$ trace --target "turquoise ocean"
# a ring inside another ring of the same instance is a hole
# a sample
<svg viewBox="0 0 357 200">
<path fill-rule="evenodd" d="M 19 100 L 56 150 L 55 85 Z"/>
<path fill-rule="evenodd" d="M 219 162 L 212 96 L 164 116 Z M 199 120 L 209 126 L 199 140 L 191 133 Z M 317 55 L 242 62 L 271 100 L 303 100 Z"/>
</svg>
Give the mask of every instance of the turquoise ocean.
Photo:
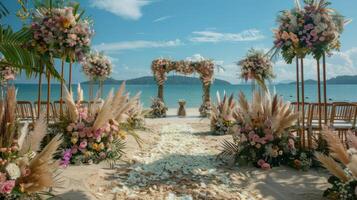
<svg viewBox="0 0 357 200">
<path fill-rule="evenodd" d="M 165 85 L 164 92 L 165 98 L 165 102 L 169 108 L 178 108 L 178 100 L 183 99 L 187 101 L 187 107 L 199 107 L 202 102 L 202 85 Z M 357 102 L 357 85 L 327 85 L 327 94 L 329 101 L 338 101 Z M 228 94 L 233 94 L 236 96 L 242 91 L 249 99 L 252 93 L 252 89 L 251 85 L 213 85 L 211 88 L 211 93 L 212 101 L 216 102 L 216 92 L 219 91 L 222 95 L 224 91 Z M 151 98 L 157 95 L 157 85 L 127 85 L 126 89 L 132 96 L 138 92 L 141 92 L 141 100 L 145 107 L 150 107 L 151 102 Z M 275 92 L 287 101 L 296 101 L 296 86 L 293 84 L 277 84 L 279 85 L 269 86 L 271 93 Z M 37 101 L 37 84 L 15 84 L 18 90 L 18 94 L 17 96 L 18 100 Z M 305 85 L 305 93 L 306 101 L 309 102 L 317 101 L 317 85 Z M 59 100 L 60 94 L 60 85 L 54 84 L 56 85 L 51 85 L 51 101 Z M 111 89 L 117 90 L 120 85 L 104 85 L 104 94 L 108 94 Z M 43 85 L 42 90 L 42 98 L 44 101 L 47 97 L 47 85 Z M 88 85 L 82 85 L 86 100 L 88 100 L 88 92 L 89 88 Z M 75 96 L 77 91 L 77 85 L 73 85 Z"/>
</svg>

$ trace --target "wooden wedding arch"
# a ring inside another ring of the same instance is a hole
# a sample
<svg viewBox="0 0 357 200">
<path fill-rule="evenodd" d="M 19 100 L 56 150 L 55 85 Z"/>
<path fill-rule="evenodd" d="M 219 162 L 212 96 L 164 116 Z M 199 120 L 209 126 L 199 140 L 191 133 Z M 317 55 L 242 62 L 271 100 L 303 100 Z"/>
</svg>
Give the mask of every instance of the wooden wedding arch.
<svg viewBox="0 0 357 200">
<path fill-rule="evenodd" d="M 157 97 L 164 103 L 164 84 L 167 78 L 167 74 L 172 71 L 185 75 L 189 75 L 195 73 L 199 74 L 203 89 L 203 94 L 202 98 L 203 102 L 199 109 L 200 114 L 203 118 L 209 115 L 211 109 L 210 88 L 213 82 L 214 78 L 214 64 L 212 60 L 192 61 L 180 60 L 182 61 L 174 61 L 167 59 L 157 59 L 152 62 L 151 69 L 157 83 L 158 87 L 158 93 Z"/>
</svg>

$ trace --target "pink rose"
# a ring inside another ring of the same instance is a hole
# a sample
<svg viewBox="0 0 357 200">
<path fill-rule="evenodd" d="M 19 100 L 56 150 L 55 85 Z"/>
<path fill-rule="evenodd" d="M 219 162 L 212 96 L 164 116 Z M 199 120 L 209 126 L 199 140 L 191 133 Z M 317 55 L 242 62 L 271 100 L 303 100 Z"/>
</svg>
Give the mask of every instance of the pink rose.
<svg viewBox="0 0 357 200">
<path fill-rule="evenodd" d="M 77 130 L 80 130 L 84 128 L 85 126 L 85 124 L 81 122 L 76 125 Z"/>
<path fill-rule="evenodd" d="M 255 142 L 259 142 L 260 141 L 260 137 L 256 134 L 254 134 L 252 138 L 253 141 Z"/>
<path fill-rule="evenodd" d="M 262 167 L 261 166 L 265 163 L 265 160 L 261 159 L 257 162 L 258 166 Z"/>
<path fill-rule="evenodd" d="M 265 163 L 261 165 L 261 168 L 264 170 L 270 170 L 271 168 L 270 164 L 269 163 Z"/>
<path fill-rule="evenodd" d="M 5 194 L 10 194 L 15 186 L 15 180 L 8 180 L 1 184 L 0 189 L 0 193 Z"/>
<path fill-rule="evenodd" d="M 79 133 L 79 137 L 82 138 L 86 137 L 87 135 L 88 134 L 84 131 L 80 131 Z"/>
<path fill-rule="evenodd" d="M 79 146 L 80 149 L 82 149 L 86 148 L 87 144 L 87 141 L 85 140 L 81 142 Z"/>
</svg>

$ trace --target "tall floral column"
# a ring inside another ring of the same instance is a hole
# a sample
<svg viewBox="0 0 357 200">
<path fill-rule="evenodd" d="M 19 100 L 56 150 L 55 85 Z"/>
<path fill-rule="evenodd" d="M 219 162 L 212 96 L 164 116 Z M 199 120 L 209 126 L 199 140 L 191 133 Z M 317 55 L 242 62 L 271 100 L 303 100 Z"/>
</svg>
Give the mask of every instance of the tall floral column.
<svg viewBox="0 0 357 200">
<path fill-rule="evenodd" d="M 214 67 L 214 63 L 210 60 L 204 60 L 196 64 L 195 69 L 200 76 L 200 78 L 203 84 L 203 102 L 199 110 L 201 117 L 210 117 L 211 107 L 210 88 L 213 81 Z"/>
<path fill-rule="evenodd" d="M 49 111 L 50 91 L 51 70 L 53 70 L 54 58 L 59 58 L 62 60 L 61 71 L 61 101 L 60 111 L 62 115 L 62 99 L 63 93 L 62 89 L 64 82 L 64 64 L 67 60 L 70 64 L 69 69 L 69 85 L 71 84 L 72 74 L 72 66 L 75 61 L 82 61 L 85 55 L 89 50 L 91 39 L 93 32 L 88 21 L 80 18 L 82 15 L 77 12 L 79 12 L 78 5 L 72 7 L 56 8 L 54 8 L 52 4 L 50 8 L 44 7 L 36 8 L 32 18 L 31 29 L 33 32 L 33 39 L 31 42 L 31 46 L 37 50 L 41 54 L 44 59 L 44 65 L 40 67 L 41 71 L 46 72 L 48 81 L 47 113 Z M 39 80 L 39 85 L 38 110 L 40 113 L 41 90 L 42 78 L 40 73 Z M 47 66 L 46 70 L 43 66 Z"/>
<path fill-rule="evenodd" d="M 330 53 L 334 50 L 339 50 L 340 44 L 339 39 L 343 29 L 343 27 L 346 22 L 342 16 L 332 9 L 328 8 L 329 2 L 322 0 L 313 0 L 305 2 L 303 9 L 300 5 L 299 1 L 296 1 L 296 7 L 291 10 L 283 11 L 281 15 L 278 18 L 279 28 L 275 32 L 274 48 L 276 52 L 280 51 L 284 59 L 287 63 L 292 63 L 295 57 L 297 70 L 297 95 L 298 111 L 301 111 L 302 115 L 300 125 L 301 123 L 302 139 L 302 146 L 305 146 L 305 108 L 304 85 L 304 59 L 306 56 L 311 54 L 317 61 L 317 78 L 318 82 L 317 86 L 318 92 L 318 98 L 319 126 L 321 129 L 322 119 L 322 112 L 321 105 L 324 105 L 324 123 L 328 125 L 327 108 L 326 81 L 326 68 L 325 55 Z M 322 58 L 323 62 L 324 104 L 321 103 L 320 74 L 320 60 Z M 308 132 L 307 140 L 309 149 L 312 147 L 312 137 L 310 132 Z M 301 81 L 301 110 L 300 107 L 299 81 Z M 300 80 L 299 80 L 299 72 L 300 74 Z"/>
<path fill-rule="evenodd" d="M 99 82 L 99 96 L 102 97 L 103 93 L 103 84 L 104 80 L 108 78 L 111 75 L 112 71 L 112 64 L 110 60 L 102 53 L 95 52 L 88 55 L 83 63 L 82 69 L 89 79 L 90 81 L 90 100 L 92 100 L 93 96 L 93 85 L 92 85 L 94 80 L 94 82 Z"/>
<path fill-rule="evenodd" d="M 266 84 L 266 80 L 270 80 L 276 77 L 273 73 L 273 68 L 272 63 L 270 60 L 263 51 L 259 51 L 252 49 L 250 50 L 249 50 L 245 58 L 238 62 L 238 64 L 241 68 L 241 70 L 240 77 L 244 79 L 245 81 L 252 80 L 253 88 L 255 88 L 255 81 L 258 81 L 257 82 L 263 90 L 267 90 Z"/>
</svg>

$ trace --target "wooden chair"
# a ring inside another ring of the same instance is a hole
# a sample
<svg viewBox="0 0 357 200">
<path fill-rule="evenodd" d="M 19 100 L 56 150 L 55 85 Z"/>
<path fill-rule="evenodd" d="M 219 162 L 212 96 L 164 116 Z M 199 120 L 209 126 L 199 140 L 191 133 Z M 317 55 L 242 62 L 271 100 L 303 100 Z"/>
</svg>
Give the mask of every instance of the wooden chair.
<svg viewBox="0 0 357 200">
<path fill-rule="evenodd" d="M 53 104 L 50 101 L 49 114 L 49 120 L 53 120 L 52 121 L 56 120 L 56 115 L 55 113 Z M 40 113 L 47 114 L 46 111 L 47 113 L 47 102 L 45 101 L 41 101 L 40 104 Z M 38 112 L 38 103 L 36 100 L 34 103 L 34 107 L 35 109 L 34 108 L 36 115 Z"/>
<path fill-rule="evenodd" d="M 330 122 L 331 127 L 337 131 L 341 131 L 354 129 L 355 128 L 356 118 L 356 108 L 357 108 L 356 104 L 344 102 L 334 102 L 333 104 Z"/>
<path fill-rule="evenodd" d="M 16 114 L 17 118 L 21 120 L 22 121 L 26 121 L 30 120 L 33 124 L 35 122 L 35 118 L 34 111 L 32 105 L 32 103 L 28 101 L 17 101 L 16 110 Z"/>
<path fill-rule="evenodd" d="M 308 123 L 311 129 L 309 130 L 320 130 L 321 128 L 324 124 L 329 124 L 331 119 L 333 104 L 331 103 L 327 103 L 326 108 L 327 106 L 327 122 L 325 123 L 325 107 L 323 103 L 319 104 L 320 103 L 312 103 L 311 106 L 310 114 L 309 118 L 310 120 Z M 321 110 L 321 127 L 319 127 L 319 107 Z"/>
<path fill-rule="evenodd" d="M 59 118 L 60 116 L 60 101 L 54 101 L 53 104 L 54 111 L 56 118 Z M 65 102 L 63 100 L 62 103 L 62 108 L 64 113 L 67 112 L 67 107 Z"/>
</svg>

